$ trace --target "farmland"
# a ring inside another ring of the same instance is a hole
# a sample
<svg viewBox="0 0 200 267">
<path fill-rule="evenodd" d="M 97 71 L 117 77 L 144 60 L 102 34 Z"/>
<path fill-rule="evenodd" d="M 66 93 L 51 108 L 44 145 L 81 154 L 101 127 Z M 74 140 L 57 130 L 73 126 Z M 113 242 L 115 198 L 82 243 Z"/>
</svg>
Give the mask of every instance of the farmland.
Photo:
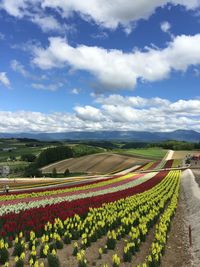
<svg viewBox="0 0 200 267">
<path fill-rule="evenodd" d="M 42 170 L 43 173 L 51 173 L 54 168 L 56 168 L 57 172 L 60 173 L 64 173 L 67 168 L 71 172 L 76 172 L 74 171 L 89 173 L 104 174 L 118 171 L 131 167 L 135 165 L 140 165 L 146 162 L 150 161 L 150 160 L 132 157 L 130 156 L 120 155 L 112 153 L 102 153 L 98 154 L 90 155 L 78 158 L 67 159 L 60 162 L 43 167 Z"/>
<path fill-rule="evenodd" d="M 186 155 L 191 154 L 192 155 L 199 154 L 199 151 L 195 150 L 187 151 L 182 150 L 184 151 L 174 151 L 173 155 L 173 159 L 181 159 L 185 158 Z"/>
<path fill-rule="evenodd" d="M 81 267 L 116 267 L 120 266 L 127 267 L 152 267 L 157 266 L 168 267 L 173 262 L 178 266 L 190 266 L 191 256 L 188 249 L 187 233 L 185 229 L 185 208 L 184 196 L 180 185 L 182 172 L 182 160 L 179 156 L 182 152 L 171 154 L 175 159 L 166 160 L 166 150 L 157 148 L 137 149 L 124 149 L 124 153 L 115 153 L 116 149 L 95 154 L 81 156 L 84 151 L 96 151 L 87 146 L 72 144 L 80 156 L 55 162 L 41 168 L 43 174 L 51 174 L 55 168 L 58 174 L 63 173 L 68 169 L 70 174 L 81 172 L 82 176 L 63 178 L 47 178 L 3 180 L 2 185 L 10 185 L 10 194 L 0 193 L 0 266 L 27 267 L 64 267 L 68 266 Z M 179 260 L 171 248 L 176 250 L 177 246 L 183 248 L 178 252 Z M 151 157 L 155 151 L 155 158 Z"/>
<path fill-rule="evenodd" d="M 9 262 L 10 266 L 72 266 L 76 267 L 87 266 L 134 266 L 157 266 L 162 265 L 162 257 L 168 257 L 164 252 L 167 248 L 169 230 L 172 226 L 173 218 L 178 204 L 181 170 L 171 171 L 166 170 L 156 171 L 158 165 L 163 168 L 175 166 L 180 162 L 172 160 L 160 162 L 147 163 L 134 172 L 130 172 L 124 175 L 115 175 L 97 180 L 71 186 L 60 183 L 55 187 L 43 188 L 32 185 L 32 190 L 24 190 L 14 193 L 0 195 L 0 234 L 1 238 L 0 245 L 0 263 L 5 265 Z M 141 168 L 146 168 L 147 173 L 140 172 Z"/>
<path fill-rule="evenodd" d="M 142 149 L 142 148 L 140 149 L 128 149 L 118 150 L 119 153 L 129 154 L 134 156 L 138 156 L 143 158 L 154 159 L 162 159 L 165 155 L 167 152 L 168 151 L 163 149 L 157 148 L 148 148 Z"/>
</svg>

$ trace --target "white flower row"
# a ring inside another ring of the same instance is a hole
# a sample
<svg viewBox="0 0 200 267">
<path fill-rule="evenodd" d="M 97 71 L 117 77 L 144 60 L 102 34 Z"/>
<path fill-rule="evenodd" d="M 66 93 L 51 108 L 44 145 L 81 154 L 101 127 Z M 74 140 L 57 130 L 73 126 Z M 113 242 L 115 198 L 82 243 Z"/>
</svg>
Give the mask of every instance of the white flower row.
<svg viewBox="0 0 200 267">
<path fill-rule="evenodd" d="M 113 187 L 101 190 L 101 186 L 98 191 L 91 192 L 72 195 L 54 198 L 49 197 L 41 200 L 37 200 L 28 202 L 22 202 L 15 204 L 6 205 L 2 205 L 0 209 L 0 216 L 13 212 L 15 213 L 19 213 L 22 211 L 29 210 L 27 209 L 35 208 L 44 207 L 48 205 L 51 205 L 67 201 L 72 201 L 74 200 L 97 196 L 124 190 L 135 186 L 141 184 L 155 176 L 158 172 L 150 173 L 148 173 L 138 179 L 134 180 L 118 186 L 113 185 Z"/>
</svg>

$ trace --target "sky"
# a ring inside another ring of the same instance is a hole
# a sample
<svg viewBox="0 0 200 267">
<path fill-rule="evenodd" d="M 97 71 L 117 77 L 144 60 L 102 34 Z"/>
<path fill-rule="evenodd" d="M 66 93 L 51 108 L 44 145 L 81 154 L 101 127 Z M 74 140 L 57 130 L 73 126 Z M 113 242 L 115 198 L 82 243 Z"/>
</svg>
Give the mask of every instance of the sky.
<svg viewBox="0 0 200 267">
<path fill-rule="evenodd" d="M 81 131 L 125 130 L 142 131 L 171 131 L 182 129 L 200 131 L 200 0 L 151 0 L 86 0 L 0 0 L 0 132 L 14 133 L 25 132 L 58 132 Z"/>
</svg>

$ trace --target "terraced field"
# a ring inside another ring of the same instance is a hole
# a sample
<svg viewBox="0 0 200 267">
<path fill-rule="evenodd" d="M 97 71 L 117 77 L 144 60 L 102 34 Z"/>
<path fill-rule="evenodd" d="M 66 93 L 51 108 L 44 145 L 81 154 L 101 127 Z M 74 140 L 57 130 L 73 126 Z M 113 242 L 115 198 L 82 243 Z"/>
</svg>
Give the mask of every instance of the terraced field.
<svg viewBox="0 0 200 267">
<path fill-rule="evenodd" d="M 141 165 L 150 161 L 151 160 L 129 156 L 110 153 L 98 153 L 100 154 L 95 154 L 82 157 L 64 160 L 48 166 L 43 167 L 42 170 L 43 173 L 51 173 L 54 168 L 56 168 L 57 172 L 60 173 L 64 173 L 67 168 L 68 168 L 70 172 L 80 172 L 96 174 L 104 174 L 119 171 L 124 169 L 129 168 L 135 165 Z"/>
</svg>

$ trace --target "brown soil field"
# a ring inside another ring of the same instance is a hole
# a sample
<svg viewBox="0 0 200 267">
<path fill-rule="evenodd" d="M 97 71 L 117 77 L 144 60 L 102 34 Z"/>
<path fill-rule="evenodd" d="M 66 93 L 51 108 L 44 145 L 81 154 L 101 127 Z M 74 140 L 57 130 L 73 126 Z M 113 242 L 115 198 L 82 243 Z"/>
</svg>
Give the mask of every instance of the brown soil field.
<svg viewBox="0 0 200 267">
<path fill-rule="evenodd" d="M 51 173 L 54 167 L 57 171 L 59 173 L 64 173 L 67 168 L 68 168 L 70 172 L 80 172 L 96 174 L 104 174 L 122 170 L 128 168 L 132 167 L 136 165 L 142 165 L 152 160 L 137 158 L 135 157 L 116 154 L 110 153 L 98 153 L 100 154 L 96 154 L 84 156 L 79 158 L 67 159 L 50 165 L 46 166 L 41 169 L 43 173 Z"/>
</svg>

